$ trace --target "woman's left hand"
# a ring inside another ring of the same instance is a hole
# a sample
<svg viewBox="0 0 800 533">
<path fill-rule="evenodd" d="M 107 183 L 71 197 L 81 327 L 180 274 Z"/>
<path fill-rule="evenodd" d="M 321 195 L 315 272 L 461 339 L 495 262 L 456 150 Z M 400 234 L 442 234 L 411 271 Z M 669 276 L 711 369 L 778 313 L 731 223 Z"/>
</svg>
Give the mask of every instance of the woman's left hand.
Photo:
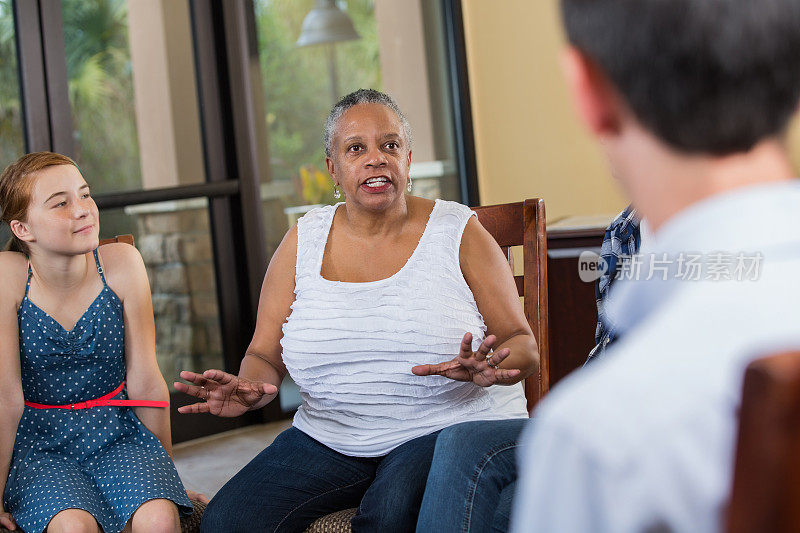
<svg viewBox="0 0 800 533">
<path fill-rule="evenodd" d="M 490 352 L 497 339 L 493 334 L 486 337 L 476 352 L 472 352 L 472 334 L 468 332 L 463 336 L 459 355 L 450 361 L 431 365 L 419 365 L 412 368 L 412 373 L 419 376 L 438 375 L 458 381 L 472 382 L 481 387 L 487 387 L 499 382 L 512 379 L 519 375 L 520 369 L 506 369 L 497 367 L 511 353 L 507 347 L 495 352 Z"/>
</svg>

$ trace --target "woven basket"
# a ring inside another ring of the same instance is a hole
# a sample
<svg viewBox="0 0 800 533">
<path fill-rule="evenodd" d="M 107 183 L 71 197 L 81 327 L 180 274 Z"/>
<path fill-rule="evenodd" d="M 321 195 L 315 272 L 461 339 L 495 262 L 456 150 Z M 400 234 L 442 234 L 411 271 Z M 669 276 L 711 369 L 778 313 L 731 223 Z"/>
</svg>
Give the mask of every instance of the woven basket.
<svg viewBox="0 0 800 533">
<path fill-rule="evenodd" d="M 329 514 L 318 519 L 309 526 L 304 533 L 351 533 L 351 519 L 355 516 L 357 509 L 353 508 Z"/>
<path fill-rule="evenodd" d="M 196 500 L 191 500 L 194 507 L 194 513 L 186 517 L 182 517 L 180 520 L 181 529 L 181 533 L 199 533 L 201 520 L 207 504 L 205 504 Z"/>
</svg>

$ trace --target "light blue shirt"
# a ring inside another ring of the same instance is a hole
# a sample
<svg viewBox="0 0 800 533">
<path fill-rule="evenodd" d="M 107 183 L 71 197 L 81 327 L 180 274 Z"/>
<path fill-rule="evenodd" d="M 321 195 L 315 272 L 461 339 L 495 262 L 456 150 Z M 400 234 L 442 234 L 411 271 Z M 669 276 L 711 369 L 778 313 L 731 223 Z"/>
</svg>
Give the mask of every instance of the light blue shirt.
<svg viewBox="0 0 800 533">
<path fill-rule="evenodd" d="M 754 359 L 783 349 L 800 349 L 800 182 L 739 188 L 694 204 L 668 221 L 642 251 L 643 260 L 638 281 L 622 279 L 610 299 L 608 311 L 622 335 L 605 359 L 578 372 L 557 385 L 541 403 L 525 433 L 519 459 L 520 474 L 512 521 L 512 532 L 633 532 L 655 530 L 716 533 L 723 525 L 731 484 L 742 379 L 745 367 Z M 690 258 L 701 256 L 700 280 L 685 276 Z M 738 269 L 741 256 L 757 264 L 756 272 Z"/>
</svg>

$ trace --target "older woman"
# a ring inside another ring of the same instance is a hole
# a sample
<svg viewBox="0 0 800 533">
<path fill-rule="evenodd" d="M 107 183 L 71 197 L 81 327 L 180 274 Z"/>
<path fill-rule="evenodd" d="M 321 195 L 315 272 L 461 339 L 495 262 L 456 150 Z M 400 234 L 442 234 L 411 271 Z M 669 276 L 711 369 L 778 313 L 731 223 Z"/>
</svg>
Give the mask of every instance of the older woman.
<svg viewBox="0 0 800 533">
<path fill-rule="evenodd" d="M 360 90 L 343 98 L 332 110 L 325 127 L 326 164 L 337 189 L 346 201 L 310 211 L 287 233 L 268 267 L 260 298 L 256 330 L 237 377 L 217 370 L 180 375 L 192 384 L 176 383 L 176 388 L 204 400 L 180 409 L 185 413 L 209 412 L 219 416 L 237 416 L 273 401 L 287 370 L 300 388 L 302 402 L 291 427 L 232 478 L 211 501 L 203 521 L 203 531 L 298 531 L 329 512 L 359 506 L 352 523 L 353 531 L 407 531 L 414 530 L 438 433 L 444 428 L 466 421 L 521 419 L 528 417 L 520 381 L 538 368 L 537 345 L 524 316 L 503 253 L 468 208 L 453 202 L 428 200 L 404 194 L 410 188 L 411 134 L 406 120 L 391 97 L 374 90 Z"/>
</svg>

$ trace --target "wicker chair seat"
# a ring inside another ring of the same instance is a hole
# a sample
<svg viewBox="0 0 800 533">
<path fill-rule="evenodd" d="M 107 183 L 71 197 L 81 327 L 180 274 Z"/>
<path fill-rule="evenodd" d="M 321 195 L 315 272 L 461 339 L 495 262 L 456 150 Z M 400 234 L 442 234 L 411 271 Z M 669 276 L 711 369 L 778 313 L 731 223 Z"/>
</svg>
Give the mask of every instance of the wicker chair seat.
<svg viewBox="0 0 800 533">
<path fill-rule="evenodd" d="M 351 519 L 355 516 L 357 509 L 351 508 L 329 514 L 318 519 L 314 522 L 306 529 L 305 533 L 351 533 Z"/>
</svg>

